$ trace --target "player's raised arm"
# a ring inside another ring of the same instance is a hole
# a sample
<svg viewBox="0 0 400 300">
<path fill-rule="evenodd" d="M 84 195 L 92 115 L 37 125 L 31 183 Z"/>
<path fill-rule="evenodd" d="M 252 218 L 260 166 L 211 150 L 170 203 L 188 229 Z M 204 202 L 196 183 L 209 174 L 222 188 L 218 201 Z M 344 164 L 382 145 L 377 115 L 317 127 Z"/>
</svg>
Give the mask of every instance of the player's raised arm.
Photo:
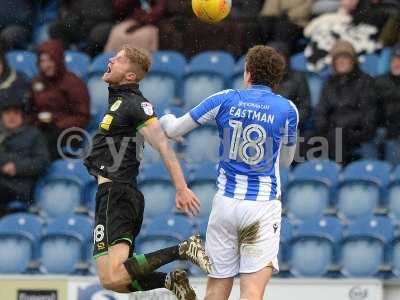
<svg viewBox="0 0 400 300">
<path fill-rule="evenodd" d="M 139 129 L 139 132 L 152 147 L 160 153 L 169 172 L 176 189 L 176 205 L 178 209 L 188 214 L 193 216 L 198 214 L 200 206 L 200 202 L 193 192 L 188 188 L 181 168 L 178 160 L 174 152 L 169 145 L 166 137 L 160 125 L 159 121 L 155 118 L 154 118 L 144 126 Z"/>
<path fill-rule="evenodd" d="M 179 140 L 183 136 L 192 130 L 199 126 L 215 120 L 221 106 L 225 99 L 227 94 L 233 90 L 225 90 L 210 96 L 203 101 L 198 105 L 192 109 L 186 114 L 180 118 L 176 118 L 173 114 L 168 114 L 160 118 L 160 122 L 163 129 L 168 137 L 174 139 Z"/>
</svg>

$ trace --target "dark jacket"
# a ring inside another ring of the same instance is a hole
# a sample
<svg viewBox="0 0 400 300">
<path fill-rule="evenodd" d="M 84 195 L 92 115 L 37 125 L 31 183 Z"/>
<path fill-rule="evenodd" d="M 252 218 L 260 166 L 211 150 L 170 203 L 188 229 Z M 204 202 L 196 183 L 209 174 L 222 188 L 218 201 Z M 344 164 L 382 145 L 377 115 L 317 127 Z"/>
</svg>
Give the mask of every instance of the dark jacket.
<svg viewBox="0 0 400 300">
<path fill-rule="evenodd" d="M 30 88 L 30 83 L 26 76 L 21 73 L 14 70 L 10 68 L 7 62 L 4 52 L 0 50 L 0 64 L 3 70 L 0 75 L 0 91 L 16 95 L 16 99 L 17 98 L 25 103 L 28 101 L 28 96 Z"/>
<path fill-rule="evenodd" d="M 334 138 L 335 128 L 343 128 L 343 145 L 349 145 L 360 146 L 360 144 L 368 141 L 373 138 L 376 128 L 376 104 L 377 96 L 375 91 L 373 78 L 359 70 L 357 65 L 350 74 L 340 76 L 336 75 L 331 76 L 324 85 L 320 97 L 320 101 L 315 110 L 315 124 L 320 135 L 327 137 L 330 143 L 330 148 L 334 143 Z"/>
<path fill-rule="evenodd" d="M 394 76 L 391 74 L 387 74 L 376 78 L 376 86 L 378 98 L 378 104 L 379 114 L 378 125 L 387 129 L 386 137 L 389 139 L 398 139 L 400 135 L 400 76 Z"/>
<path fill-rule="evenodd" d="M 130 17 L 136 20 L 137 22 L 145 24 L 152 24 L 156 23 L 165 15 L 167 6 L 167 0 L 151 0 L 147 1 L 131 0 L 113 0 L 112 2 L 114 9 L 115 13 L 122 19 L 126 17 Z M 148 3 L 149 7 L 146 9 L 142 6 L 141 2 Z"/>
<path fill-rule="evenodd" d="M 33 94 L 32 101 L 33 113 L 36 114 L 42 112 L 51 112 L 53 115 L 53 120 L 56 126 L 60 131 L 72 127 L 78 127 L 83 128 L 87 126 L 90 117 L 89 106 L 89 94 L 86 85 L 81 79 L 71 72 L 67 71 L 64 62 L 64 52 L 61 43 L 54 40 L 50 40 L 41 45 L 38 51 L 40 56 L 41 53 L 48 53 L 52 59 L 56 62 L 57 68 L 57 73 L 55 77 L 47 78 L 42 72 L 32 80 L 32 86 Z"/>
<path fill-rule="evenodd" d="M 11 132 L 0 126 L 0 167 L 9 162 L 13 162 L 16 166 L 16 176 L 10 177 L 6 175 L 0 174 L 0 184 L 15 192 L 22 199 L 29 199 L 31 191 L 33 188 L 37 178 L 44 172 L 49 162 L 49 156 L 46 141 L 38 129 L 29 125 L 24 125 L 15 131 Z"/>
<path fill-rule="evenodd" d="M 0 0 L 0 30 L 10 25 L 20 25 L 28 27 L 32 27 L 34 22 L 34 12 L 33 1 L 29 0 Z"/>
<path fill-rule="evenodd" d="M 292 70 L 288 70 L 285 74 L 283 79 L 280 85 L 277 90 L 277 93 L 291 100 L 297 106 L 300 118 L 298 127 L 301 131 L 304 127 L 305 122 L 309 118 L 311 114 L 311 110 L 310 93 L 307 81 L 305 76 L 303 72 L 296 71 Z"/>
</svg>

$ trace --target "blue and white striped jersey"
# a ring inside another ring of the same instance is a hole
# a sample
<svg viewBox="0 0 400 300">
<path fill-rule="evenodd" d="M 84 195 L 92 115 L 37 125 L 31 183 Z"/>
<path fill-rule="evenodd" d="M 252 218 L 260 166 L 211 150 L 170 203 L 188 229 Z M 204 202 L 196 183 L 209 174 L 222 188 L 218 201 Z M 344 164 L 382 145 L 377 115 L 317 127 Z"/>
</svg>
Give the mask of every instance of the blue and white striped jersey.
<svg viewBox="0 0 400 300">
<path fill-rule="evenodd" d="M 279 159 L 280 149 L 282 144 L 289 146 L 296 144 L 298 117 L 297 108 L 291 101 L 273 93 L 270 88 L 260 85 L 254 85 L 244 90 L 225 90 L 210 96 L 190 111 L 190 115 L 196 123 L 203 124 L 215 120 L 218 127 L 219 135 L 221 141 L 219 150 L 220 160 L 218 169 L 219 173 L 217 181 L 218 192 L 225 196 L 237 199 L 264 201 L 272 200 L 280 198 L 281 190 L 279 167 Z"/>
</svg>

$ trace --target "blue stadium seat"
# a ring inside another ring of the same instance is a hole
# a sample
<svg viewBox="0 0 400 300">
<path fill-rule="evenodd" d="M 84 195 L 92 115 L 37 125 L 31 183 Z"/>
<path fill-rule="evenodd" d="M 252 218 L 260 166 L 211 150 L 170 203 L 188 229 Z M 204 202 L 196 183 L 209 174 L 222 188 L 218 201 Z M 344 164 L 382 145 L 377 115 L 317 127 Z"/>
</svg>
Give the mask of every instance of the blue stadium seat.
<svg viewBox="0 0 400 300">
<path fill-rule="evenodd" d="M 86 81 L 90 64 L 90 58 L 87 54 L 77 51 L 68 50 L 66 51 L 65 52 L 65 62 L 68 69 L 70 71 L 74 73 L 82 79 Z"/>
<path fill-rule="evenodd" d="M 95 211 L 96 199 L 96 195 L 98 187 L 98 183 L 94 180 L 92 180 L 85 185 L 84 190 L 84 203 L 89 212 L 89 213 L 93 214 Z"/>
<path fill-rule="evenodd" d="M 331 193 L 330 193 L 331 189 L 336 186 L 338 180 L 340 168 L 336 163 L 326 160 L 312 160 L 296 166 L 292 173 L 292 179 L 288 185 L 285 198 L 286 200 L 286 207 L 290 216 L 303 220 L 311 218 L 321 217 L 329 206 Z"/>
<path fill-rule="evenodd" d="M 332 217 L 324 217 L 322 218 L 309 220 L 299 224 L 291 246 L 290 269 L 295 276 L 318 277 L 325 275 L 328 271 L 330 266 L 334 263 L 335 259 L 334 255 L 336 246 L 340 240 L 342 235 L 342 226 L 339 219 Z"/>
<path fill-rule="evenodd" d="M 184 144 L 185 145 L 184 154 L 185 160 L 192 164 L 199 164 L 205 161 L 218 162 L 219 158 L 219 147 L 220 141 L 218 132 L 216 128 L 212 126 L 204 126 L 197 129 L 187 135 Z M 204 146 L 207 145 L 207 147 Z"/>
<path fill-rule="evenodd" d="M 395 276 L 400 277 L 400 237 L 398 234 L 394 239 L 392 245 L 390 253 L 391 259 L 392 271 Z"/>
<path fill-rule="evenodd" d="M 153 60 L 151 69 L 145 78 L 141 81 L 140 86 L 144 96 L 150 100 L 154 105 L 164 105 L 171 102 L 171 101 L 179 92 L 179 83 L 182 78 L 185 71 L 186 61 L 185 57 L 180 53 L 173 51 L 160 51 L 153 54 Z"/>
<path fill-rule="evenodd" d="M 362 56 L 362 61 L 360 66 L 363 71 L 374 77 L 375 76 L 379 75 L 379 69 L 378 71 L 380 57 L 376 54 L 368 54 L 363 57 Z"/>
<path fill-rule="evenodd" d="M 371 216 L 379 205 L 379 201 L 383 190 L 388 186 L 391 167 L 391 165 L 386 162 L 369 160 L 361 160 L 356 162 L 352 163 L 347 166 L 342 174 L 342 179 L 338 189 L 337 204 L 338 212 L 348 219 L 353 219 L 365 216 Z"/>
<path fill-rule="evenodd" d="M 106 83 L 102 80 L 100 76 L 93 76 L 88 80 L 87 85 L 90 97 L 91 121 L 91 127 L 93 128 L 98 125 L 108 108 L 108 88 Z"/>
<path fill-rule="evenodd" d="M 32 78 L 36 75 L 38 74 L 37 63 L 37 58 L 36 54 L 28 51 L 14 50 L 16 51 L 11 51 L 6 54 L 6 58 L 10 67 L 25 74 L 30 78 Z"/>
<path fill-rule="evenodd" d="M 183 240 L 187 238 L 193 234 L 194 230 L 194 224 L 187 216 L 170 214 L 168 215 L 160 216 L 154 219 L 150 222 L 146 228 L 145 235 L 148 236 L 160 236 L 171 237 L 179 240 Z"/>
<path fill-rule="evenodd" d="M 43 215 L 51 219 L 67 213 L 72 213 L 81 203 L 84 198 L 84 186 L 93 179 L 88 173 L 85 167 L 81 161 L 75 161 L 57 160 L 49 168 L 48 175 L 40 179 L 35 189 L 35 200 Z"/>
<path fill-rule="evenodd" d="M 381 52 L 378 63 L 378 73 L 381 74 L 386 74 L 390 69 L 391 50 L 391 48 L 387 47 L 381 51 Z"/>
<path fill-rule="evenodd" d="M 141 162 L 145 165 L 151 163 L 153 163 L 160 162 L 162 159 L 158 151 L 154 149 L 147 143 L 145 143 L 144 149 L 143 151 L 142 160 Z"/>
<path fill-rule="evenodd" d="M 292 238 L 293 233 L 293 227 L 288 218 L 286 217 L 282 217 L 281 223 L 280 236 L 280 250 L 278 254 L 278 259 L 280 263 L 282 262 L 286 263 L 288 259 L 290 251 L 289 250 L 290 246 L 290 242 Z"/>
<path fill-rule="evenodd" d="M 203 219 L 208 219 L 211 211 L 213 198 L 216 192 L 216 190 L 217 164 L 210 162 L 206 162 L 199 167 L 194 170 L 191 176 L 191 180 L 190 187 L 194 193 L 198 196 L 201 202 L 200 212 L 199 217 Z"/>
<path fill-rule="evenodd" d="M 65 215 L 55 220 L 49 224 L 45 235 L 43 236 L 41 244 L 41 271 L 45 273 L 64 274 L 69 274 L 75 271 L 76 264 L 86 258 L 86 254 L 84 254 L 85 247 L 88 243 L 92 243 L 92 228 L 93 224 L 91 219 L 82 215 Z"/>
<path fill-rule="evenodd" d="M 110 59 L 116 54 L 112 52 L 108 52 L 110 53 L 104 53 L 100 54 L 94 58 L 89 68 L 90 76 L 96 75 L 97 76 L 101 75 L 105 72 Z"/>
<path fill-rule="evenodd" d="M 307 71 L 307 69 L 306 65 L 307 61 L 304 55 L 304 53 L 300 53 L 293 55 L 290 59 L 290 64 L 292 69 L 305 72 Z"/>
<path fill-rule="evenodd" d="M 207 228 L 208 224 L 208 218 L 207 220 L 203 220 L 197 225 L 197 229 L 196 234 L 197 232 L 204 241 L 206 237 Z"/>
<path fill-rule="evenodd" d="M 234 61 L 231 55 L 227 53 L 219 51 L 210 51 L 201 53 L 192 58 L 189 64 L 183 87 L 183 98 L 185 102 L 185 107 L 189 109 L 193 107 L 209 96 L 224 89 L 228 84 L 232 76 L 234 68 Z"/>
<path fill-rule="evenodd" d="M 379 270 L 384 261 L 385 245 L 392 241 L 394 233 L 394 226 L 389 218 L 380 216 L 379 217 L 363 218 L 354 221 L 350 223 L 344 237 L 341 250 L 341 257 L 342 273 L 348 277 L 368 277 L 378 275 Z"/>
<path fill-rule="evenodd" d="M 24 273 L 28 268 L 30 261 L 36 257 L 35 252 L 37 252 L 38 242 L 42 233 L 42 221 L 38 216 L 22 213 L 17 213 L 6 216 L 0 219 L 0 242 L 2 246 L 0 248 L 0 273 Z"/>
<path fill-rule="evenodd" d="M 162 162 L 149 164 L 143 167 L 138 179 L 139 183 L 139 187 L 144 196 L 146 202 L 145 211 L 145 216 L 150 218 L 171 212 L 175 203 L 175 189 L 172 184 L 167 170 Z M 181 164 L 186 178 L 188 176 L 189 172 L 183 163 Z"/>
<path fill-rule="evenodd" d="M 234 70 L 234 74 L 232 78 L 232 88 L 235 89 L 244 89 L 245 87 L 244 85 L 243 74 L 245 66 L 245 56 L 243 56 L 236 62 Z"/>
<path fill-rule="evenodd" d="M 286 188 L 289 182 L 290 173 L 290 169 L 285 167 L 280 167 L 280 173 L 281 187 L 283 190 L 283 192 L 286 192 Z"/>
<path fill-rule="evenodd" d="M 394 218 L 399 221 L 400 221 L 400 196 L 399 198 L 400 192 L 400 165 L 398 165 L 395 169 L 391 175 L 391 181 L 388 187 L 387 199 L 386 197 L 385 201 L 387 202 L 387 206 L 389 210 L 389 214 Z"/>
</svg>

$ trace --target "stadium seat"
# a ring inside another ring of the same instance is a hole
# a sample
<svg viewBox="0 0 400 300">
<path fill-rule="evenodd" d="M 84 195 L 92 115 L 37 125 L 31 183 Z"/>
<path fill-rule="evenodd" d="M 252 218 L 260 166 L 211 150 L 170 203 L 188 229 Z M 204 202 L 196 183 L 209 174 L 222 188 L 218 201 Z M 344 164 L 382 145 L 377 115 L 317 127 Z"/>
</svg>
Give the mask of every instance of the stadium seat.
<svg viewBox="0 0 400 300">
<path fill-rule="evenodd" d="M 206 220 L 202 220 L 197 226 L 196 234 L 197 232 L 201 237 L 204 241 L 206 237 L 206 233 L 208 224 L 208 219 Z"/>
<path fill-rule="evenodd" d="M 342 273 L 348 277 L 369 277 L 377 275 L 381 266 L 384 262 L 385 245 L 387 245 L 392 241 L 394 232 L 394 227 L 391 220 L 387 217 L 377 216 L 379 217 L 363 218 L 354 221 L 349 224 L 342 243 L 341 254 Z"/>
<path fill-rule="evenodd" d="M 324 217 L 322 218 L 309 220 L 299 224 L 295 235 L 291 242 L 290 269 L 295 276 L 314 277 L 319 277 L 327 274 L 329 268 L 335 260 L 334 254 L 336 249 L 337 244 L 340 240 L 342 235 L 342 226 L 339 219 L 332 217 Z"/>
<path fill-rule="evenodd" d="M 160 162 L 161 161 L 161 157 L 158 151 L 154 149 L 147 143 L 145 143 L 143 152 L 142 157 L 142 161 L 140 161 L 144 164 Z"/>
<path fill-rule="evenodd" d="M 16 51 L 11 51 L 6 54 L 6 58 L 10 67 L 25 74 L 26 75 L 30 78 L 32 78 L 36 75 L 38 74 L 37 63 L 37 58 L 36 54 L 32 52 L 19 50 L 14 50 Z"/>
<path fill-rule="evenodd" d="M 90 64 L 90 58 L 87 54 L 77 51 L 68 50 L 66 51 L 65 52 L 65 62 L 68 69 L 70 71 L 74 73 L 82 79 L 86 81 Z"/>
<path fill-rule="evenodd" d="M 394 239 L 392 244 L 391 247 L 392 248 L 390 252 L 391 259 L 392 271 L 395 276 L 400 277 L 400 235 L 397 235 Z"/>
<path fill-rule="evenodd" d="M 340 214 L 349 219 L 353 219 L 365 216 L 371 216 L 380 203 L 381 192 L 388 186 L 391 167 L 391 165 L 386 162 L 369 160 L 361 160 L 349 164 L 344 170 L 342 174 L 342 179 L 339 185 L 337 199 L 337 207 Z"/>
<path fill-rule="evenodd" d="M 189 64 L 187 74 L 183 86 L 183 99 L 185 103 L 185 107 L 189 109 L 195 106 L 209 96 L 224 89 L 228 84 L 232 76 L 234 68 L 234 60 L 230 54 L 220 51 L 210 51 L 201 53 L 192 58 Z"/>
<path fill-rule="evenodd" d="M 160 51 L 153 54 L 153 60 L 151 70 L 141 82 L 140 86 L 144 96 L 150 100 L 154 105 L 164 105 L 170 103 L 173 98 L 179 93 L 179 83 L 182 78 L 185 71 L 186 60 L 182 54 L 174 51 Z"/>
<path fill-rule="evenodd" d="M 245 56 L 242 56 L 237 62 L 235 65 L 234 70 L 234 74 L 232 78 L 232 88 L 235 89 L 244 89 L 245 87 L 244 85 L 243 74 L 245 66 Z"/>
<path fill-rule="evenodd" d="M 41 210 L 41 214 L 48 218 L 52 219 L 64 214 L 71 213 L 79 206 L 84 198 L 84 186 L 93 179 L 87 172 L 86 169 L 81 161 L 75 161 L 77 162 L 62 160 L 57 161 L 53 162 L 48 171 L 48 175 L 40 179 L 35 189 L 35 199 L 37 204 Z"/>
<path fill-rule="evenodd" d="M 378 63 L 378 75 L 385 74 L 390 70 L 391 48 L 387 47 L 381 51 L 381 52 Z"/>
<path fill-rule="evenodd" d="M 211 162 L 207 163 L 207 162 L 194 170 L 191 176 L 191 180 L 190 187 L 194 193 L 198 196 L 201 202 L 200 211 L 199 217 L 203 219 L 208 219 L 211 211 L 213 198 L 216 192 L 216 188 L 217 168 L 216 164 Z"/>
<path fill-rule="evenodd" d="M 41 271 L 45 273 L 64 274 L 69 274 L 75 272 L 76 264 L 86 258 L 85 247 L 88 243 L 92 243 L 92 228 L 93 224 L 91 219 L 82 215 L 68 215 L 58 218 L 49 224 L 45 235 L 43 236 L 41 244 Z"/>
<path fill-rule="evenodd" d="M 288 210 L 288 214 L 293 217 L 303 220 L 311 218 L 316 218 L 321 217 L 329 206 L 330 203 L 331 189 L 336 186 L 338 180 L 340 168 L 336 163 L 328 160 L 311 160 L 297 166 L 292 173 L 292 179 L 288 185 L 285 197 L 285 206 Z"/>
<path fill-rule="evenodd" d="M 385 201 L 387 202 L 387 206 L 389 210 L 389 214 L 395 219 L 400 222 L 400 196 L 399 198 L 400 192 L 400 165 L 398 165 L 395 169 L 391 175 L 391 181 L 388 187 L 387 199 L 386 197 Z"/>
<path fill-rule="evenodd" d="M 97 127 L 108 107 L 108 88 L 106 83 L 102 80 L 100 76 L 93 76 L 88 80 L 87 85 L 90 97 L 91 121 L 91 128 Z"/>
<path fill-rule="evenodd" d="M 376 54 L 368 54 L 362 57 L 361 58 L 361 64 L 360 66 L 362 71 L 366 72 L 367 73 L 371 76 L 374 77 L 378 75 L 379 75 L 379 61 L 380 59 L 378 55 Z"/>
<path fill-rule="evenodd" d="M 280 167 L 280 173 L 281 187 L 284 193 L 285 191 L 286 193 L 286 188 L 289 181 L 290 171 L 290 169 L 285 167 Z"/>
<path fill-rule="evenodd" d="M 7 273 L 7 274 L 14 273 L 23 273 L 28 269 L 29 263 L 36 255 L 38 243 L 42 233 L 42 221 L 38 216 L 22 213 L 17 213 L 6 216 L 0 219 L 0 241 L 1 245 L 0 250 L 0 274 Z"/>
<path fill-rule="evenodd" d="M 110 59 L 116 54 L 112 52 L 107 52 L 109 53 L 103 53 L 96 56 L 93 60 L 89 68 L 90 76 L 94 76 L 94 75 L 98 76 L 103 74 L 105 72 Z"/>
<path fill-rule="evenodd" d="M 400 161 L 400 141 L 397 139 L 391 139 L 389 140 L 385 140 L 383 141 L 384 145 L 384 160 L 390 163 L 395 164 L 399 163 Z"/>
<path fill-rule="evenodd" d="M 151 218 L 160 215 L 166 214 L 171 212 L 175 204 L 175 189 L 172 184 L 167 170 L 162 162 L 156 163 L 145 165 L 142 169 L 138 179 L 139 183 L 139 187 L 144 196 L 146 205 L 144 213 L 146 217 Z M 188 178 L 188 170 L 181 163 L 184 173 Z"/>
<path fill-rule="evenodd" d="M 219 159 L 219 147 L 220 141 L 218 132 L 215 127 L 211 126 L 204 126 L 197 129 L 187 135 L 184 144 L 184 154 L 185 160 L 192 164 L 199 164 L 205 161 L 210 161 L 216 163 Z"/>
<path fill-rule="evenodd" d="M 145 235 L 148 236 L 159 236 L 172 237 L 179 240 L 183 240 L 187 238 L 193 234 L 194 230 L 194 223 L 187 217 L 183 215 L 178 215 L 170 214 L 155 218 L 150 222 L 146 228 Z"/>
<path fill-rule="evenodd" d="M 89 213 L 94 214 L 95 210 L 96 202 L 96 194 L 98 189 L 98 185 L 97 181 L 93 180 L 85 184 L 84 191 L 84 203 L 86 208 L 88 209 Z"/>
<path fill-rule="evenodd" d="M 290 242 L 292 238 L 293 227 L 288 218 L 286 217 L 282 217 L 281 223 L 280 236 L 280 250 L 278 254 L 278 259 L 280 263 L 286 263 L 288 260 L 289 255 L 290 251 L 289 250 L 290 246 Z"/>
</svg>

